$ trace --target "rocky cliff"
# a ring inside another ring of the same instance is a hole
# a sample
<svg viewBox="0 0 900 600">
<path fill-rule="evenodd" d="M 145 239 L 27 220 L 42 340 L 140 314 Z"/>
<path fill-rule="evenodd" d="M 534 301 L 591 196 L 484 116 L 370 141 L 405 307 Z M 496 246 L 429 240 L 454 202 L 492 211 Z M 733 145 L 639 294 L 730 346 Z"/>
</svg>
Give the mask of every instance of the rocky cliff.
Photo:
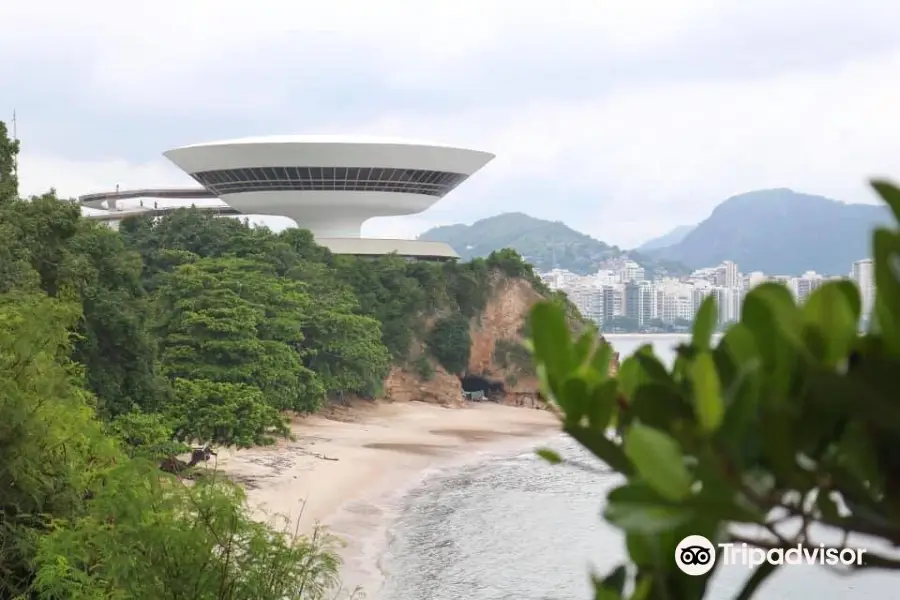
<svg viewBox="0 0 900 600">
<path fill-rule="evenodd" d="M 524 279 L 498 276 L 492 279 L 490 296 L 482 312 L 470 321 L 469 332 L 471 343 L 467 374 L 476 375 L 490 381 L 503 382 L 506 394 L 498 400 L 507 404 L 539 408 L 541 404 L 538 400 L 539 384 L 532 371 L 530 355 L 522 345 L 524 332 L 529 313 L 534 304 L 546 298 Z M 420 343 L 414 350 L 410 365 L 415 364 L 420 367 L 395 366 L 385 380 L 385 398 L 397 401 L 419 400 L 449 406 L 464 405 L 462 384 L 457 374 L 449 373 L 432 359 L 427 356 Z M 617 369 L 617 358 L 611 366 L 612 373 Z"/>
</svg>

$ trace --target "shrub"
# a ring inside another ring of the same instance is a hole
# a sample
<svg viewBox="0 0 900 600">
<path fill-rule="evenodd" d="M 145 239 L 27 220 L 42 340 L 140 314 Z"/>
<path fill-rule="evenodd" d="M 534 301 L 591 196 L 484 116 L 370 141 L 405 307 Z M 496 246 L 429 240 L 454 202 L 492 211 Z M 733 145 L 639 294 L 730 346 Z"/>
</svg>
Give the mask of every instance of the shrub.
<svg viewBox="0 0 900 600">
<path fill-rule="evenodd" d="M 432 356 L 450 373 L 462 373 L 467 369 L 470 353 L 471 340 L 468 320 L 457 312 L 437 320 L 428 335 L 427 342 L 428 349 Z"/>
<path fill-rule="evenodd" d="M 530 354 L 525 346 L 520 343 L 513 340 L 501 339 L 496 342 L 493 354 L 494 362 L 502 368 L 519 370 L 525 372 L 533 372 L 533 367 Z"/>
<path fill-rule="evenodd" d="M 691 577 L 676 568 L 676 546 L 686 535 L 701 535 L 715 543 L 745 543 L 765 549 L 815 545 L 809 525 L 818 524 L 900 545 L 900 460 L 896 449 L 900 440 L 900 239 L 900 229 L 879 228 L 872 234 L 877 294 L 869 331 L 859 333 L 861 306 L 859 290 L 849 281 L 826 282 L 798 307 L 786 287 L 768 283 L 754 288 L 744 301 L 739 322 L 729 326 L 717 345 L 711 343 L 717 315 L 713 299 L 707 299 L 697 313 L 691 342 L 678 348 L 673 367 L 666 369 L 648 344 L 623 362 L 616 377 L 607 376 L 611 347 L 595 343 L 595 334 L 589 330 L 574 342 L 568 334 L 563 308 L 552 303 L 538 304 L 532 312 L 533 355 L 544 380 L 543 393 L 559 416 L 565 431 L 625 480 L 607 495 L 604 518 L 624 533 L 629 562 L 594 580 L 597 599 L 621 599 L 626 588 L 635 590 L 629 598 L 694 600 L 703 598 L 719 561 L 708 573 Z M 777 567 L 768 563 L 755 569 L 738 598 L 749 598 Z M 900 569 L 898 560 L 869 549 L 858 568 Z M 900 189 L 878 181 L 873 185 L 900 221 Z M 735 533 L 733 525 L 751 525 L 766 534 L 757 537 Z M 539 452 L 553 463 L 564 459 L 545 449 Z"/>
<path fill-rule="evenodd" d="M 434 376 L 435 372 L 434 367 L 425 355 L 418 355 L 413 362 L 413 367 L 415 370 L 423 380 L 428 381 Z"/>
</svg>

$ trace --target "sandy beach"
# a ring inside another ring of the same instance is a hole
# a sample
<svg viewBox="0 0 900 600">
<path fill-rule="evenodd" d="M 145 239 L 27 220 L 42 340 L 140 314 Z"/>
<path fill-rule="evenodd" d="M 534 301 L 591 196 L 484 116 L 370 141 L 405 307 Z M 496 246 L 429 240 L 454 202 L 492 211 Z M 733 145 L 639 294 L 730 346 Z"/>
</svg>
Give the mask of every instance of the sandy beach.
<svg viewBox="0 0 900 600">
<path fill-rule="evenodd" d="M 318 522 L 348 543 L 343 553 L 346 585 L 363 585 L 372 599 L 380 578 L 377 559 L 385 543 L 392 508 L 403 494 L 432 470 L 479 460 L 485 453 L 514 452 L 550 439 L 560 429 L 557 421 L 549 412 L 484 403 L 461 408 L 447 408 L 419 402 L 389 403 L 362 403 L 350 409 L 332 411 L 329 415 L 298 418 L 291 427 L 294 440 L 279 442 L 276 446 L 219 453 L 215 466 L 246 486 L 249 504 L 263 516 L 277 514 L 298 522 L 300 531 L 309 533 Z"/>
</svg>

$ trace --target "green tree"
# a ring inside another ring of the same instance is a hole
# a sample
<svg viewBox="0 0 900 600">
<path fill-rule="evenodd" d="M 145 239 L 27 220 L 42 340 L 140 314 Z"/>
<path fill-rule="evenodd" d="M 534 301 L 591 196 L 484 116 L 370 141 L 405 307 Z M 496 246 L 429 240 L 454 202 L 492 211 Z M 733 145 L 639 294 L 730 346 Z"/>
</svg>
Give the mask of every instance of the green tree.
<svg viewBox="0 0 900 600">
<path fill-rule="evenodd" d="M 336 539 L 319 530 L 308 536 L 284 535 L 288 530 L 253 521 L 239 486 L 215 477 L 203 478 L 190 485 L 160 471 L 153 462 L 124 457 L 115 437 L 108 436 L 95 416 L 93 396 L 83 388 L 82 369 L 71 360 L 71 332 L 81 316 L 77 302 L 54 299 L 41 294 L 16 292 L 0 296 L 0 451 L 0 598 L 108 600 L 112 598 L 156 599 L 279 600 L 286 597 L 310 600 L 330 599 L 339 587 Z M 225 393 L 214 384 L 178 381 L 177 386 L 199 387 L 184 395 L 196 405 L 185 408 L 200 414 L 189 434 L 226 436 L 241 419 L 257 419 L 259 402 L 246 402 L 246 390 L 225 384 Z M 130 447 L 148 449 L 168 437 L 168 425 L 149 415 L 144 419 L 132 413 L 121 416 L 109 427 L 128 439 Z M 219 420 L 221 413 L 196 404 L 198 397 L 232 405 L 232 423 Z"/>
<path fill-rule="evenodd" d="M 16 162 L 19 151 L 19 142 L 10 138 L 6 123 L 0 121 L 0 205 L 16 200 L 18 197 L 18 182 L 16 170 Z"/>
<path fill-rule="evenodd" d="M 152 304 L 141 283 L 142 266 L 140 256 L 126 248 L 117 233 L 100 224 L 82 220 L 70 244 L 71 251 L 85 266 L 82 276 L 75 282 L 84 312 L 80 338 L 75 346 L 73 358 L 85 366 L 89 388 L 97 395 L 101 415 L 108 419 L 135 409 L 153 410 L 168 397 L 168 387 L 157 371 L 156 344 L 149 330 L 148 316 Z"/>
<path fill-rule="evenodd" d="M 337 540 L 319 529 L 311 537 L 292 536 L 286 528 L 274 528 L 252 520 L 244 505 L 244 496 L 239 487 L 224 480 L 202 480 L 188 487 L 147 463 L 131 462 L 109 473 L 96 492 L 88 512 L 76 519 L 56 523 L 52 532 L 40 540 L 35 560 L 36 574 L 34 589 L 43 598 L 73 598 L 81 600 L 103 600 L 114 598 L 193 600 L 280 600 L 284 598 L 319 600 L 332 597 L 339 588 Z"/>
<path fill-rule="evenodd" d="M 798 307 L 784 285 L 766 284 L 753 288 L 744 301 L 739 322 L 730 326 L 717 344 L 713 344 L 717 310 L 711 297 L 698 310 L 691 342 L 678 348 L 674 365 L 668 370 L 647 345 L 625 360 L 614 377 L 607 375 L 612 349 L 587 333 L 574 342 L 569 336 L 563 312 L 550 304 L 537 305 L 532 316 L 534 358 L 544 377 L 544 393 L 559 416 L 565 431 L 625 480 L 606 496 L 605 520 L 623 532 L 630 562 L 595 580 L 596 599 L 621 599 L 629 587 L 632 600 L 703 599 L 716 569 L 692 578 L 676 568 L 676 545 L 688 535 L 701 535 L 714 542 L 746 543 L 765 550 L 795 548 L 798 543 L 817 546 L 810 526 L 817 524 L 878 539 L 892 546 L 900 544 L 900 469 L 897 450 L 900 429 L 900 278 L 895 267 L 900 251 L 900 229 L 877 228 L 872 238 L 877 293 L 873 323 L 867 332 L 859 334 L 861 304 L 858 289 L 849 281 L 827 282 Z M 900 569 L 900 560 L 879 553 L 871 544 L 859 569 Z M 751 598 L 777 567 L 766 562 L 751 574 L 738 598 Z M 873 186 L 890 206 L 900 224 L 900 188 L 878 181 Z M 741 534 L 733 525 L 745 525 L 766 535 Z M 554 463 L 563 459 L 548 450 L 540 453 Z"/>
<path fill-rule="evenodd" d="M 339 276 L 354 292 L 358 299 L 360 313 L 373 318 L 381 323 L 383 342 L 395 360 L 402 361 L 408 357 L 412 342 L 424 329 L 424 317 L 428 304 L 428 295 L 416 279 L 408 275 L 409 263 L 395 254 L 371 259 L 363 259 L 346 256 L 336 257 L 335 263 Z"/>
<path fill-rule="evenodd" d="M 451 314 L 436 321 L 427 338 L 427 346 L 430 353 L 448 372 L 460 374 L 467 370 L 470 356 L 471 342 L 468 319 L 458 314 Z"/>
<path fill-rule="evenodd" d="M 266 402 L 276 408 L 311 412 L 321 405 L 324 389 L 316 374 L 302 364 L 304 354 L 302 326 L 309 300 L 297 284 L 277 278 L 271 269 L 252 261 L 232 258 L 218 259 L 203 259 L 181 266 L 166 276 L 157 294 L 157 334 L 160 340 L 162 370 L 171 379 L 201 379 L 214 382 L 243 384 L 259 388 Z"/>
<path fill-rule="evenodd" d="M 306 366 L 317 373 L 329 393 L 344 391 L 360 393 L 366 393 L 372 389 L 374 382 L 384 380 L 390 365 L 390 355 L 382 340 L 381 323 L 372 317 L 359 314 L 359 304 L 352 288 L 340 280 L 334 268 L 329 265 L 302 259 L 287 274 L 288 278 L 302 283 L 304 291 L 311 299 L 308 316 L 302 328 L 306 346 L 309 352 L 305 361 Z"/>
<path fill-rule="evenodd" d="M 69 359 L 70 349 L 69 328 L 74 327 L 81 314 L 76 303 L 53 300 L 42 295 L 7 294 L 0 297 L 0 412 L 3 416 L 0 426 L 0 597 L 15 597 L 30 586 L 32 572 L 30 566 L 35 550 L 36 537 L 47 531 L 49 517 L 66 518 L 84 509 L 84 493 L 116 458 L 116 445 L 102 434 L 102 427 L 94 418 L 90 395 L 82 389 L 80 368 Z"/>
<path fill-rule="evenodd" d="M 481 259 L 475 259 L 467 263 L 462 264 L 454 263 L 447 263 L 443 266 L 447 283 L 448 293 L 458 308 L 461 314 L 467 317 L 474 317 L 483 310 L 487 303 L 490 293 L 490 287 L 489 282 L 490 270 L 485 261 Z"/>
<path fill-rule="evenodd" d="M 123 444 L 123 448 L 131 458 L 142 458 L 157 462 L 176 455 L 188 452 L 190 448 L 186 445 L 176 440 L 177 415 L 167 415 L 160 412 L 143 412 L 136 410 L 118 416 L 107 423 L 107 432 Z M 211 441 L 202 438 L 201 442 Z"/>
<path fill-rule="evenodd" d="M 519 253 L 509 247 L 504 249 L 491 252 L 486 261 L 487 266 L 492 269 L 496 269 L 510 277 L 523 279 L 529 282 L 535 290 L 543 294 L 550 294 L 550 289 L 536 273 L 531 265 L 525 261 Z"/>
<path fill-rule="evenodd" d="M 274 443 L 274 436 L 286 437 L 289 432 L 286 419 L 282 417 L 278 409 L 268 404 L 262 391 L 258 387 L 237 383 L 221 383 L 202 379 L 196 380 L 176 379 L 174 383 L 175 393 L 171 405 L 167 407 L 166 413 L 171 420 L 174 440 L 185 442 L 196 441 L 202 444 L 216 444 L 241 448 Z"/>
<path fill-rule="evenodd" d="M 73 350 L 73 357 L 85 366 L 88 385 L 99 399 L 101 412 L 106 416 L 116 416 L 137 406 L 149 408 L 162 401 L 167 388 L 156 374 L 155 346 L 147 328 L 148 299 L 141 284 L 141 264 L 139 255 L 127 250 L 116 233 L 101 225 L 82 220 L 78 206 L 49 194 L 26 201 L 17 201 L 0 208 L 0 227 L 10 234 L 8 252 L 14 259 L 0 267 L 0 289 L 42 289 L 51 296 L 70 295 L 81 304 L 82 318 L 78 327 L 78 341 Z"/>
</svg>

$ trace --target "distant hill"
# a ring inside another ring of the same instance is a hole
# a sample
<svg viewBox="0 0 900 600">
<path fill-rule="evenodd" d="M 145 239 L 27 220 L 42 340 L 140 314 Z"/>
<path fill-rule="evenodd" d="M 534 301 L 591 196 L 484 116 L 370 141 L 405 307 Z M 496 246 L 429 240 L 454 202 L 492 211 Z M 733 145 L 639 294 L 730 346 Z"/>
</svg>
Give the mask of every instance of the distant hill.
<svg viewBox="0 0 900 600">
<path fill-rule="evenodd" d="M 556 267 L 584 275 L 596 272 L 601 261 L 628 256 L 653 273 L 660 273 L 663 269 L 675 275 L 686 272 L 686 267 L 633 252 L 627 252 L 572 229 L 560 221 L 550 221 L 534 218 L 522 213 L 506 213 L 478 221 L 471 225 L 460 224 L 433 228 L 420 235 L 419 240 L 446 242 L 465 260 L 487 256 L 493 251 L 508 247 L 514 249 L 539 271 L 546 271 Z"/>
<path fill-rule="evenodd" d="M 889 210 L 881 205 L 848 204 L 820 196 L 798 193 L 788 189 L 772 189 L 750 192 L 729 198 L 716 207 L 712 214 L 677 244 L 648 252 L 652 256 L 680 262 L 695 268 L 714 266 L 725 260 L 735 260 L 742 272 L 761 271 L 771 274 L 797 275 L 809 270 L 830 275 L 841 275 L 850 272 L 852 262 L 870 256 L 870 232 L 876 225 L 890 222 Z"/>
<path fill-rule="evenodd" d="M 638 252 L 648 252 L 656 249 L 668 247 L 676 244 L 682 241 L 697 225 L 682 225 L 661 236 L 652 239 L 634 249 Z"/>
</svg>

